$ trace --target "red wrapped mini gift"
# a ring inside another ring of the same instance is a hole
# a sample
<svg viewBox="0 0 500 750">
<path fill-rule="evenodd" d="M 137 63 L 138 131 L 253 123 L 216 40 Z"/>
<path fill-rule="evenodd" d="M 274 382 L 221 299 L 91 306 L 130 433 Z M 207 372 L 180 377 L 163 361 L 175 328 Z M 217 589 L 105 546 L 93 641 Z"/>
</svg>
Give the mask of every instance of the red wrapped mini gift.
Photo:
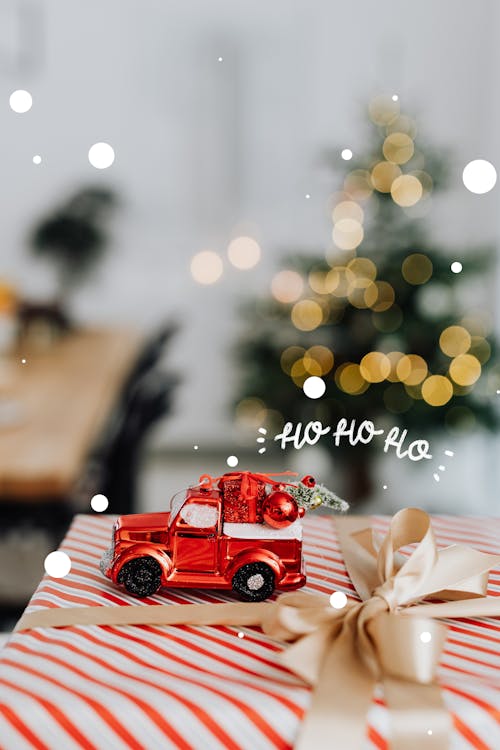
<svg viewBox="0 0 500 750">
<path fill-rule="evenodd" d="M 231 523 L 262 523 L 262 504 L 266 494 L 266 477 L 260 478 L 247 472 L 236 472 L 232 474 L 226 474 L 219 480 L 218 487 L 222 490 L 224 501 L 224 521 Z"/>
<path fill-rule="evenodd" d="M 99 573 L 98 562 L 109 542 L 112 520 L 108 517 L 78 516 L 61 548 L 72 558 L 72 571 L 63 579 L 44 578 L 30 604 L 21 631 L 15 633 L 0 654 L 0 747 L 4 750 L 23 748 L 224 748 L 245 749 L 292 748 L 306 716 L 311 719 L 311 688 L 283 665 L 284 642 L 263 634 L 260 629 L 236 623 L 238 608 L 258 607 L 257 612 L 271 612 L 275 603 L 236 604 L 233 596 L 207 591 L 166 590 L 144 601 L 125 595 Z M 450 748 L 492 750 L 500 748 L 500 618 L 490 617 L 447 619 L 446 641 L 439 658 L 438 683 L 452 726 Z M 346 621 L 356 610 L 358 596 L 345 568 L 334 521 L 323 516 L 303 520 L 308 579 L 304 591 L 314 598 L 344 591 L 348 598 Z M 177 614 L 192 611 L 186 604 L 208 604 L 200 609 L 207 622 L 228 603 L 233 625 L 84 625 L 87 607 L 99 617 L 107 612 L 127 614 L 128 605 L 137 605 L 131 611 Z M 439 549 L 456 542 L 486 553 L 500 554 L 500 520 L 435 517 L 432 521 Z M 388 748 L 389 716 L 381 693 L 375 692 L 368 715 L 361 718 L 365 747 Z M 406 709 L 414 713 L 413 730 L 416 748 L 442 748 L 432 731 L 437 718 L 430 707 L 418 699 L 420 686 L 415 685 L 415 702 Z M 335 729 L 328 724 L 328 709 L 342 702 L 346 686 L 334 676 L 320 742 L 325 746 L 335 745 Z M 81 607 L 80 624 L 63 627 L 50 627 L 50 616 L 72 611 Z M 500 574 L 497 569 L 490 573 L 487 604 L 500 595 Z M 389 518 L 363 519 L 381 533 L 389 529 Z M 291 628 L 295 620 L 285 613 L 284 624 Z M 307 637 L 287 650 L 302 649 Z M 280 602 L 302 594 L 277 596 Z M 48 615 L 46 622 L 28 619 Z M 419 623 L 419 618 L 401 618 Z M 169 607 L 147 607 L 165 603 Z M 422 609 L 440 604 L 424 604 Z"/>
</svg>

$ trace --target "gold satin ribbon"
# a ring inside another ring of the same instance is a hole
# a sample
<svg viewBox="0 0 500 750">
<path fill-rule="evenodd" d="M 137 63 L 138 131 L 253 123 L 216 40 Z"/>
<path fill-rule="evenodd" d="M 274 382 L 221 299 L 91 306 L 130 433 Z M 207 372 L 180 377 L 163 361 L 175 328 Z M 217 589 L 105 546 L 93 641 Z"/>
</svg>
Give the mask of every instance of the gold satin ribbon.
<svg viewBox="0 0 500 750">
<path fill-rule="evenodd" d="M 309 711 L 302 725 L 295 747 L 299 750 L 325 750 L 333 745 L 346 750 L 361 748 L 365 737 L 367 716 L 376 682 L 382 682 L 391 720 L 391 750 L 446 750 L 450 745 L 451 723 L 435 679 L 435 672 L 446 636 L 446 628 L 433 618 L 500 616 L 500 597 L 486 597 L 488 572 L 500 563 L 500 556 L 485 554 L 461 545 L 453 545 L 438 551 L 429 517 L 423 510 L 409 508 L 399 511 L 392 519 L 388 534 L 382 539 L 371 529 L 365 528 L 366 519 L 359 517 L 339 517 L 335 521 L 346 568 L 362 601 L 349 600 L 343 609 L 337 610 L 330 605 L 329 598 L 299 592 L 281 596 L 276 602 L 187 605 L 107 606 L 41 609 L 23 615 L 14 630 L 21 631 L 37 627 L 59 627 L 77 625 L 163 624 L 261 626 L 266 635 L 292 642 L 283 655 L 283 660 L 290 669 L 314 687 Z M 416 544 L 408 558 L 398 554 L 398 550 L 410 544 Z M 436 598 L 440 603 L 426 602 Z"/>
</svg>

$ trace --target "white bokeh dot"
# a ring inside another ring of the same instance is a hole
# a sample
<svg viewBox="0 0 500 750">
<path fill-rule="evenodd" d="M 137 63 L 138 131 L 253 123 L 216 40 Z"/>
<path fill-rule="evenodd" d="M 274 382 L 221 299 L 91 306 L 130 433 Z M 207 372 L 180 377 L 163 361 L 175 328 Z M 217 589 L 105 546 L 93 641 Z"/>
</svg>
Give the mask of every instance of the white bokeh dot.
<svg viewBox="0 0 500 750">
<path fill-rule="evenodd" d="M 424 631 L 420 633 L 420 639 L 422 643 L 428 643 L 432 640 L 432 636 L 430 632 L 428 631 Z"/>
<path fill-rule="evenodd" d="M 24 357 L 23 359 L 22 357 L 21 362 L 23 365 L 26 364 L 27 361 Z"/>
<path fill-rule="evenodd" d="M 236 456 L 232 455 L 231 455 L 227 458 L 226 462 L 229 467 L 235 467 L 239 464 L 239 460 Z"/>
<path fill-rule="evenodd" d="M 16 90 L 10 95 L 9 102 L 11 109 L 15 112 L 20 114 L 25 113 L 31 109 L 32 105 L 32 96 L 28 91 L 24 90 Z"/>
<path fill-rule="evenodd" d="M 478 159 L 470 162 L 464 168 L 462 177 L 465 187 L 471 192 L 478 194 L 483 194 L 488 192 L 495 186 L 497 179 L 497 175 L 495 167 L 489 161 L 482 159 Z"/>
<path fill-rule="evenodd" d="M 325 393 L 326 389 L 326 385 L 323 379 L 317 376 L 311 376 L 304 381 L 303 387 L 303 391 L 305 395 L 309 398 L 313 399 L 317 399 L 321 397 Z"/>
<path fill-rule="evenodd" d="M 32 160 L 35 165 L 37 165 L 41 164 L 42 160 L 42 157 L 39 155 L 35 155 Z"/>
<path fill-rule="evenodd" d="M 54 578 L 61 578 L 66 576 L 71 570 L 71 558 L 64 552 L 60 550 L 49 553 L 44 560 L 44 567 L 47 574 Z"/>
<path fill-rule="evenodd" d="M 109 503 L 108 498 L 103 494 L 95 494 L 91 499 L 90 503 L 92 510 L 99 513 L 104 511 L 108 509 Z"/>
<path fill-rule="evenodd" d="M 395 102 L 399 100 L 399 96 L 397 94 L 393 94 L 391 98 L 393 99 L 391 100 Z"/>
<path fill-rule="evenodd" d="M 91 165 L 97 169 L 105 169 L 110 167 L 113 163 L 115 159 L 115 153 L 113 148 L 110 144 L 103 142 L 98 142 L 91 146 L 88 153 L 88 158 Z"/>
<path fill-rule="evenodd" d="M 198 450 L 199 448 L 199 446 L 197 445 L 195 445 L 193 446 L 194 450 Z"/>
<path fill-rule="evenodd" d="M 461 272 L 463 268 L 462 263 L 458 262 L 460 261 L 456 261 L 452 263 L 450 267 L 452 272 L 456 274 L 460 273 Z"/>
<path fill-rule="evenodd" d="M 246 636 L 245 635 L 242 631 L 238 632 L 238 638 L 242 639 Z"/>
<path fill-rule="evenodd" d="M 219 63 L 223 62 L 223 57 L 219 56 L 221 57 L 218 57 L 218 61 Z"/>
<path fill-rule="evenodd" d="M 341 155 L 342 159 L 347 160 L 348 160 L 352 159 L 353 155 L 352 149 L 346 148 L 341 151 Z"/>
<path fill-rule="evenodd" d="M 308 201 L 311 197 L 312 196 L 308 193 L 307 194 L 306 192 L 305 197 Z"/>
<path fill-rule="evenodd" d="M 339 591 L 336 591 L 331 594 L 330 599 L 330 605 L 335 609 L 342 609 L 346 606 L 347 602 L 347 597 L 344 593 Z"/>
</svg>

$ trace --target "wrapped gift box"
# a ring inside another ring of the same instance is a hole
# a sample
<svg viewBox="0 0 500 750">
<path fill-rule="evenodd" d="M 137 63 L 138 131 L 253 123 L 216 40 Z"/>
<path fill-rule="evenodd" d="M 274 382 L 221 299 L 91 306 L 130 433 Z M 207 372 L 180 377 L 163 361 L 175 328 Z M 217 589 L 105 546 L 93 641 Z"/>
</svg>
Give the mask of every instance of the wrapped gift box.
<svg viewBox="0 0 500 750">
<path fill-rule="evenodd" d="M 252 628 L 174 626 L 76 626 L 61 629 L 51 628 L 15 633 L 0 654 L 0 746 L 3 750 L 46 749 L 50 750 L 152 748 L 241 749 L 292 748 L 301 719 L 311 698 L 309 688 L 280 664 L 281 645 Z M 500 618 L 449 620 L 448 638 L 441 660 L 439 679 L 454 725 L 452 749 L 498 750 L 500 746 Z M 112 517 L 77 516 L 61 548 L 72 558 L 72 572 L 63 579 L 43 578 L 30 603 L 29 610 L 50 607 L 138 604 L 137 600 L 125 594 L 99 573 L 98 562 L 110 540 Z M 332 520 L 314 515 L 304 520 L 304 547 L 308 577 L 307 592 L 329 594 L 336 589 L 355 596 L 342 561 Z M 500 554 L 500 520 L 434 516 L 433 524 L 440 546 L 462 542 L 485 552 Z M 366 748 L 386 748 L 387 716 L 381 695 L 375 694 L 367 725 Z M 214 592 L 176 589 L 151 597 L 148 602 L 173 604 L 232 601 L 232 596 Z M 489 595 L 500 595 L 500 570 L 490 574 Z M 390 519 L 377 517 L 370 519 L 379 531 L 386 532 Z"/>
</svg>

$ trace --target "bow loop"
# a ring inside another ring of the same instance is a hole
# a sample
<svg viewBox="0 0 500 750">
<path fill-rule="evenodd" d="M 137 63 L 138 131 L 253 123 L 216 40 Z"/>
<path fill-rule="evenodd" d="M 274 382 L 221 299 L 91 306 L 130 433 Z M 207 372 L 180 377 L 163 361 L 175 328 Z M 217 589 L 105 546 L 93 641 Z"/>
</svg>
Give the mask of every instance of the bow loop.
<svg viewBox="0 0 500 750">
<path fill-rule="evenodd" d="M 267 616 L 262 620 L 262 629 L 269 636 L 287 641 L 294 641 L 316 631 L 320 628 L 336 627 L 342 619 L 342 613 L 330 606 L 328 600 L 323 596 L 316 596 L 302 593 L 284 594 L 268 612 Z"/>
</svg>

